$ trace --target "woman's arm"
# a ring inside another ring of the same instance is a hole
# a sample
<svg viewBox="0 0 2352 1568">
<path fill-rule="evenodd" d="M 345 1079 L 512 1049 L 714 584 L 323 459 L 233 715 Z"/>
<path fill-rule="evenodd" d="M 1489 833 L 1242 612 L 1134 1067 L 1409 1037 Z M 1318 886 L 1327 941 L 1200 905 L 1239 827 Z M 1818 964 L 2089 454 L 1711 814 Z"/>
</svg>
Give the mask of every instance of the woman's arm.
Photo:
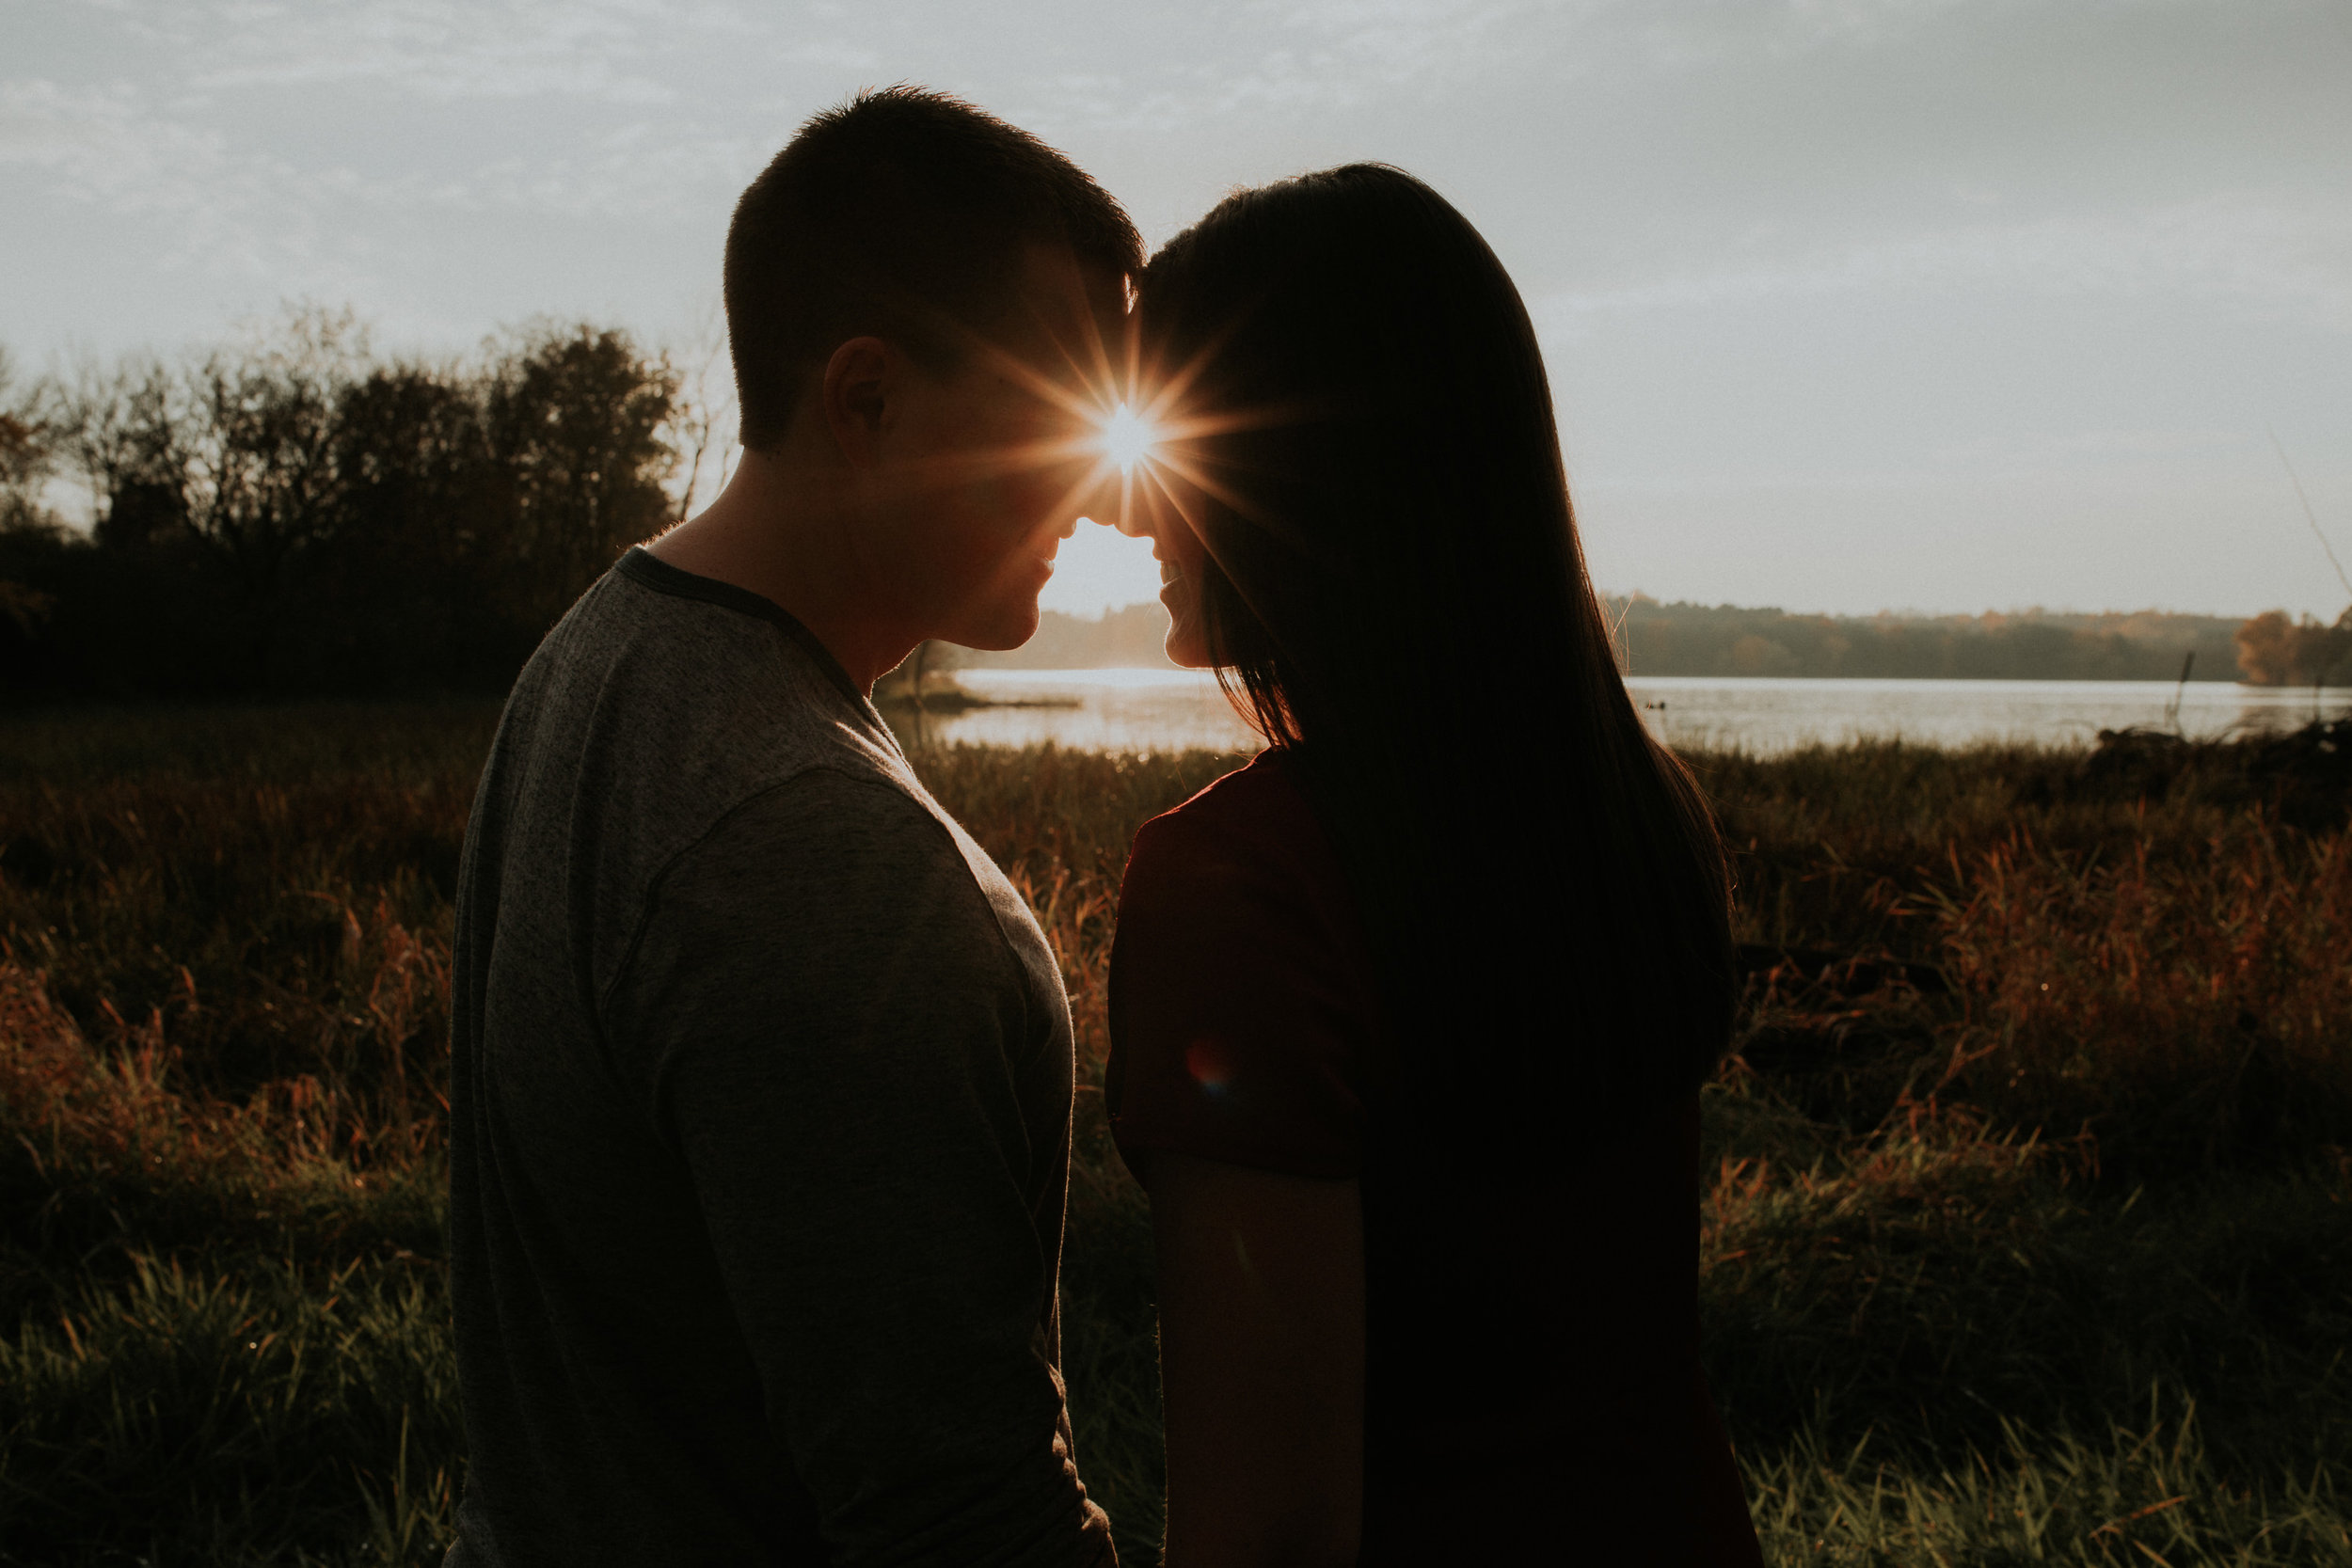
<svg viewBox="0 0 2352 1568">
<path fill-rule="evenodd" d="M 1359 1183 L 1258 1170 L 1192 1156 L 1155 1150 L 1146 1174 L 1156 1241 L 1168 1484 L 1168 1568 L 1321 1568 L 1357 1561 L 1363 1465 L 1364 1310 L 1362 1224 Z"/>
</svg>

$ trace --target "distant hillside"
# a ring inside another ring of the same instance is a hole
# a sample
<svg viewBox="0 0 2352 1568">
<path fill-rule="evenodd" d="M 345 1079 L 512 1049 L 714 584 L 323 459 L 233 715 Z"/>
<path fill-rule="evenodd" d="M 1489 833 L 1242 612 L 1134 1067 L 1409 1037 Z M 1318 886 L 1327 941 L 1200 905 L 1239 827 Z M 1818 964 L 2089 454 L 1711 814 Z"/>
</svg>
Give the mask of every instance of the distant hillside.
<svg viewBox="0 0 2352 1568">
<path fill-rule="evenodd" d="M 1099 618 L 1083 617 L 1048 610 L 1041 612 L 1038 633 L 1020 648 L 1003 653 L 957 649 L 954 662 L 967 668 L 1056 669 L 1129 668 L 1171 668 L 1162 650 L 1169 621 L 1165 608 L 1155 601 L 1113 609 Z"/>
<path fill-rule="evenodd" d="M 2042 611 L 1923 618 L 1794 614 L 1779 610 L 1661 602 L 1640 595 L 1606 601 L 1610 614 L 1619 619 L 1621 652 L 1632 675 L 1733 675 L 1989 679 L 2177 680 L 2185 655 L 2195 654 L 2192 680 L 2229 681 L 2240 678 L 2233 635 L 2241 623 L 2234 618 L 2155 612 L 2081 614 Z"/>
<path fill-rule="evenodd" d="M 2233 681 L 2241 678 L 2233 636 L 2242 623 L 2235 618 L 2155 612 L 2081 614 L 2037 610 L 1950 617 L 1841 616 L 1790 613 L 1778 609 L 1664 603 L 1638 595 L 1603 601 L 1618 626 L 1629 673 L 1640 675 L 1757 675 L 1986 679 L 2177 680 L 2185 655 L 2195 653 L 2192 680 Z M 1044 610 L 1037 635 L 1020 649 L 996 654 L 955 649 L 952 661 L 964 667 L 1038 669 L 1168 667 L 1162 649 L 1168 615 L 1157 602 L 1120 607 L 1096 619 Z"/>
</svg>

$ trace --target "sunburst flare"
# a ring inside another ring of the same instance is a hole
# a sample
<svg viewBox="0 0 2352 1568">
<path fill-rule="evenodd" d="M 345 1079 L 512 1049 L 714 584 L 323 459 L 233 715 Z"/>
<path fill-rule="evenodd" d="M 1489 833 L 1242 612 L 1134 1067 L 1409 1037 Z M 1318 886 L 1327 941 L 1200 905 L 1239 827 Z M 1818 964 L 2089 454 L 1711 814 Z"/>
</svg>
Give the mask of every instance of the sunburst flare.
<svg viewBox="0 0 2352 1568">
<path fill-rule="evenodd" d="M 1102 421 L 1100 436 L 1104 455 L 1125 475 L 1132 474 L 1136 465 L 1152 458 L 1159 440 L 1159 434 L 1153 422 L 1125 403 L 1120 403 Z"/>
</svg>

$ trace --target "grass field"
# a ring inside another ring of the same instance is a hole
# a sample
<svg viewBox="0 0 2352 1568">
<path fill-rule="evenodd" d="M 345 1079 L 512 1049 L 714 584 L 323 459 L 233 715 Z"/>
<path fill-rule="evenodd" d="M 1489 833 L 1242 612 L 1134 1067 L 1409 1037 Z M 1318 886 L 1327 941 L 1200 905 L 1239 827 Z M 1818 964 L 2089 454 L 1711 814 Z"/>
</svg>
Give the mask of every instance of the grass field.
<svg viewBox="0 0 2352 1568">
<path fill-rule="evenodd" d="M 1865 1564 L 2352 1564 L 2352 857 L 2325 746 L 2314 776 L 2268 774 L 2230 750 L 1940 752 L 1889 745 L 1699 762 L 1737 851 L 1750 984 L 1740 1053 L 1705 1098 L 1712 1188 L 1704 1213 L 1706 1353 L 1774 1561 Z M 0 1563 L 437 1562 L 464 1464 L 440 1256 L 449 894 L 491 707 L 428 705 L 5 717 L 0 739 Z M 1133 827 L 1232 766 L 1232 759 L 946 751 L 919 759 L 931 786 L 1026 890 L 1060 953 L 1078 1020 L 1082 1078 L 1100 1079 L 1104 972 L 1119 874 Z M 1151 1561 L 1159 1482 L 1148 1214 L 1107 1144 L 1097 1094 L 1082 1092 L 1067 1256 L 1067 1360 L 1083 1473 L 1115 1518 L 1128 1560 Z"/>
</svg>

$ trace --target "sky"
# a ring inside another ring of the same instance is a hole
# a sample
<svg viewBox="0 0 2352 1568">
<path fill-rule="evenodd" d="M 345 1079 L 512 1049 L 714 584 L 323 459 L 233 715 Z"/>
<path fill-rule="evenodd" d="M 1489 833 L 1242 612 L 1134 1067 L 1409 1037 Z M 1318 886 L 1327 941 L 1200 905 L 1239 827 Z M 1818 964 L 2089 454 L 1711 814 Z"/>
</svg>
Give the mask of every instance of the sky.
<svg viewBox="0 0 2352 1568">
<path fill-rule="evenodd" d="M 2242 615 L 2273 607 L 2333 617 L 2347 598 L 2300 507 L 2281 450 L 2341 558 L 2352 550 L 2352 0 L 1192 0 L 1177 5 L 946 0 L 803 5 L 693 0 L 3 0 L 0 27 L 0 341 L 22 373 L 125 351 L 200 348 L 297 301 L 352 308 L 391 351 L 448 353 L 533 319 L 593 319 L 691 356 L 711 346 L 723 230 L 735 196 L 806 117 L 861 87 L 908 80 L 960 93 L 1059 146 L 1120 198 L 1156 245 L 1235 187 L 1351 160 L 1387 160 L 1425 178 L 1471 217 L 1508 265 L 1543 336 L 1587 559 L 1605 590 L 1812 611 L 2163 609 Z M 1157 582 L 1140 544 L 1090 528 L 1067 546 L 1047 605 L 1081 612 L 1152 596 Z"/>
</svg>

